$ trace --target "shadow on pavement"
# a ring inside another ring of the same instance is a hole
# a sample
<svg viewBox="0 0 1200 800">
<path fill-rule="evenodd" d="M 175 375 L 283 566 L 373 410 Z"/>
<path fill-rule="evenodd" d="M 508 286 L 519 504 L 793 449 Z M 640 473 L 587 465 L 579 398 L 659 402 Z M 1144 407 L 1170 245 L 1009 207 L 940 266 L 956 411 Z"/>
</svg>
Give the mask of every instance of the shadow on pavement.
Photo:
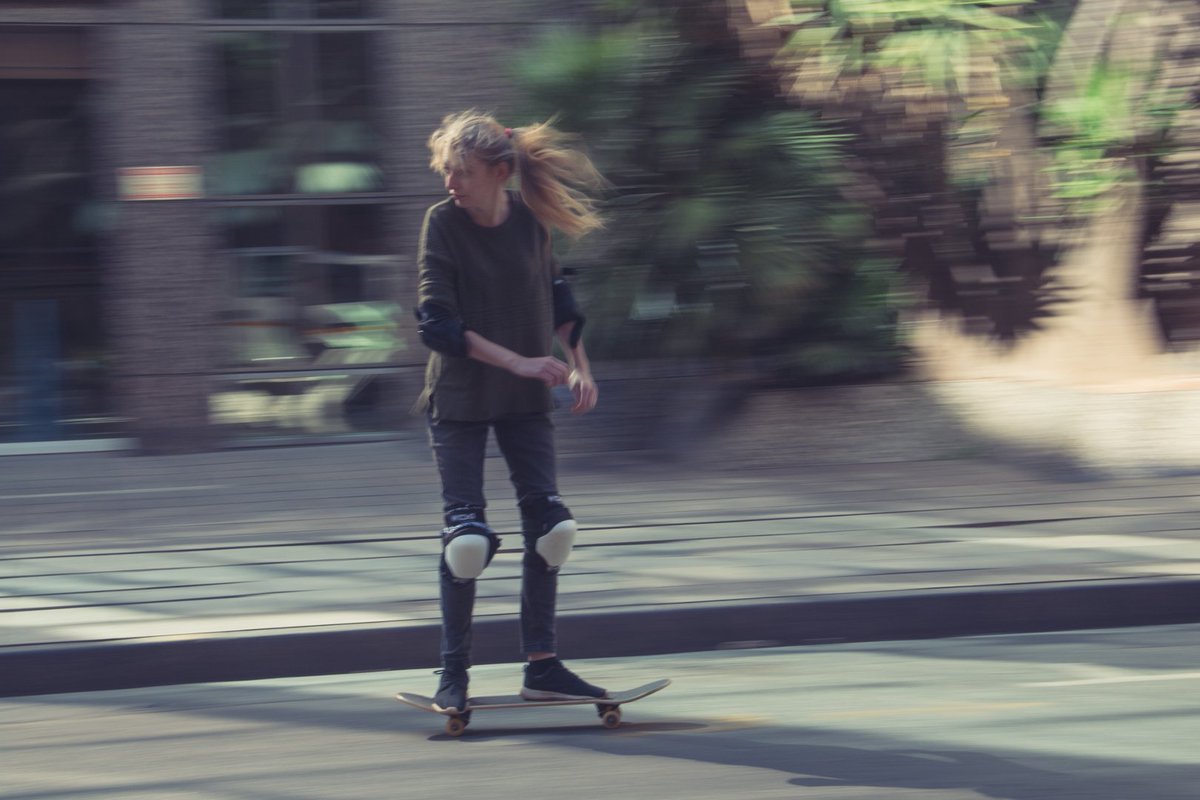
<svg viewBox="0 0 1200 800">
<path fill-rule="evenodd" d="M 430 746 L 443 747 L 484 745 L 515 737 L 540 748 L 570 748 L 609 755 L 673 759 L 781 773 L 778 780 L 798 787 L 851 789 L 865 787 L 931 791 L 960 790 L 1001 800 L 1194 800 L 1200 767 L 1141 763 L 1135 761 L 1005 749 L 1000 753 L 930 747 L 881 734 L 759 723 L 753 717 L 675 720 L 656 718 L 651 708 L 629 712 L 630 721 L 613 731 L 575 721 L 588 719 L 592 709 L 556 709 L 542 717 L 524 712 L 493 712 L 484 720 L 475 720 L 465 736 L 455 739 L 438 733 L 442 720 L 435 715 L 404 711 L 389 697 L 368 698 L 359 693 L 302 691 L 288 686 L 188 686 L 185 691 L 153 690 L 148 702 L 144 690 L 133 703 L 130 694 L 119 692 L 14 699 L 9 706 L 92 706 L 99 712 L 145 713 L 146 737 L 104 737 L 105 749 L 171 742 L 173 733 L 157 730 L 165 715 L 216 720 L 234 729 L 250 727 L 296 735 L 302 728 L 334 749 L 340 747 L 336 731 L 399 738 L 399 752 L 413 750 L 402 741 L 415 735 Z M 177 735 L 179 748 L 192 748 L 223 735 L 223 727 Z M 404 762 L 400 759 L 374 768 L 393 770 L 402 781 Z M 82 787 L 63 796 L 87 797 L 93 794 Z M 7 795 L 15 800 L 44 797 L 36 794 Z M 1097 716 L 1096 725 L 1112 724 L 1115 720 Z M 322 773 L 328 764 L 314 766 Z"/>
</svg>

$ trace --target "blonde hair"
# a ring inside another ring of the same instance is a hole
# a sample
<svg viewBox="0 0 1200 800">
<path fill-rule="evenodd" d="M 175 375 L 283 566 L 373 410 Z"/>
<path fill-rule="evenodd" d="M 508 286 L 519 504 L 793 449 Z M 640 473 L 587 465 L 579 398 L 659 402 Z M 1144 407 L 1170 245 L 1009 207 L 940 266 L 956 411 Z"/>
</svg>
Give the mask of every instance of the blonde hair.
<svg viewBox="0 0 1200 800">
<path fill-rule="evenodd" d="M 518 128 L 504 128 L 490 115 L 472 110 L 446 116 L 427 142 L 431 155 L 430 167 L 440 173 L 444 173 L 473 154 L 489 165 L 507 163 L 518 179 L 521 198 L 537 219 L 548 228 L 557 229 L 572 237 L 578 237 L 603 226 L 593 195 L 608 185 L 587 155 L 581 150 L 575 137 L 555 129 L 549 121 Z"/>
</svg>

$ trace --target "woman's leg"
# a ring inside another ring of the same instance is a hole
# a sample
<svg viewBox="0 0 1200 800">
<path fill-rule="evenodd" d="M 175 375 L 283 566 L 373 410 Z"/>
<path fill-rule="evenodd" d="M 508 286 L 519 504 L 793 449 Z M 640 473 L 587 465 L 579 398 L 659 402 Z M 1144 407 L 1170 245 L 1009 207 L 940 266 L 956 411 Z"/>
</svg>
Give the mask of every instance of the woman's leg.
<svg viewBox="0 0 1200 800">
<path fill-rule="evenodd" d="M 552 422 L 546 414 L 507 418 L 496 423 L 497 441 L 508 463 L 521 512 L 524 541 L 521 616 L 521 647 L 530 662 L 526 667 L 520 696 L 533 700 L 607 697 L 606 690 L 585 681 L 570 670 L 557 658 L 556 624 L 556 602 L 558 570 L 569 554 L 574 541 L 575 523 L 557 492 L 555 453 Z"/>
<path fill-rule="evenodd" d="M 432 448 L 442 484 L 446 529 L 450 529 L 467 517 L 472 517 L 485 524 L 484 510 L 486 506 L 483 490 L 483 469 L 488 430 L 487 422 L 465 422 L 431 420 L 429 425 Z M 449 569 L 443 555 L 439 567 L 442 620 L 441 658 L 445 670 L 464 671 L 470 667 L 471 628 L 476 591 L 476 580 L 456 578 Z"/>
<path fill-rule="evenodd" d="M 537 550 L 537 540 L 546 530 L 547 520 L 571 518 L 558 495 L 553 424 L 547 414 L 528 414 L 504 418 L 495 423 L 497 442 L 507 462 L 521 513 L 524 544 L 521 605 L 521 646 L 523 654 L 552 654 L 557 650 L 555 623 L 558 567 L 550 565 Z"/>
</svg>

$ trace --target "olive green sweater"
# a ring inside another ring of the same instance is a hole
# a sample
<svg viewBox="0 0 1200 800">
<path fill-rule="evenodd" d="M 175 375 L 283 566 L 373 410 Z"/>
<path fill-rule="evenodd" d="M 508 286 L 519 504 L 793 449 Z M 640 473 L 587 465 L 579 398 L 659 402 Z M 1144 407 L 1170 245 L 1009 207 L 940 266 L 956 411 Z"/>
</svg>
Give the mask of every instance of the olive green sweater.
<svg viewBox="0 0 1200 800">
<path fill-rule="evenodd" d="M 466 329 L 526 357 L 549 356 L 553 350 L 553 282 L 559 272 L 547 232 L 515 192 L 510 192 L 511 210 L 506 222 L 491 228 L 478 225 L 449 199 L 428 209 L 420 238 L 418 256 L 418 305 L 433 303 L 460 317 Z M 493 420 L 511 414 L 551 411 L 553 406 L 549 390 L 540 380 L 520 378 L 500 368 L 468 358 L 431 352 L 426 369 L 426 383 L 416 409 L 429 412 L 435 419 L 467 421 Z"/>
</svg>

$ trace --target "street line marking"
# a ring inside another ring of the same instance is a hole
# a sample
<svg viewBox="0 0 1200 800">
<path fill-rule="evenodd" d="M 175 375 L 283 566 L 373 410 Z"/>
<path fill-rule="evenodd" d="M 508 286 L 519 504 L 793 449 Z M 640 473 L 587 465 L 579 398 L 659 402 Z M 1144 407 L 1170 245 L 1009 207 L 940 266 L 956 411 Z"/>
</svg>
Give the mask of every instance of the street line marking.
<svg viewBox="0 0 1200 800">
<path fill-rule="evenodd" d="M 965 714 L 1039 707 L 1050 705 L 1045 702 L 997 702 L 995 703 L 963 703 L 925 706 L 863 709 L 820 713 L 813 716 L 817 718 L 867 718 L 942 714 Z"/>
<path fill-rule="evenodd" d="M 12 495 L 0 495 L 0 500 L 15 500 L 112 495 L 140 494 L 191 491 L 205 491 L 229 488 L 227 485 L 195 485 L 191 486 L 105 490 L 70 492 Z"/>
<path fill-rule="evenodd" d="M 996 544 L 1010 546 L 1061 550 L 1078 549 L 1133 549 L 1147 547 L 1162 547 L 1186 544 L 1188 540 L 1154 536 L 1070 534 L 1066 535 L 1018 538 L 1012 537 L 992 537 L 976 540 L 980 544 Z"/>
<path fill-rule="evenodd" d="M 1097 678 L 1059 681 L 1024 683 L 1018 685 L 1026 687 L 1055 687 L 1093 685 L 1176 680 L 1200 680 L 1200 672 L 1190 672 L 1186 673 L 1177 673 Z"/>
</svg>

